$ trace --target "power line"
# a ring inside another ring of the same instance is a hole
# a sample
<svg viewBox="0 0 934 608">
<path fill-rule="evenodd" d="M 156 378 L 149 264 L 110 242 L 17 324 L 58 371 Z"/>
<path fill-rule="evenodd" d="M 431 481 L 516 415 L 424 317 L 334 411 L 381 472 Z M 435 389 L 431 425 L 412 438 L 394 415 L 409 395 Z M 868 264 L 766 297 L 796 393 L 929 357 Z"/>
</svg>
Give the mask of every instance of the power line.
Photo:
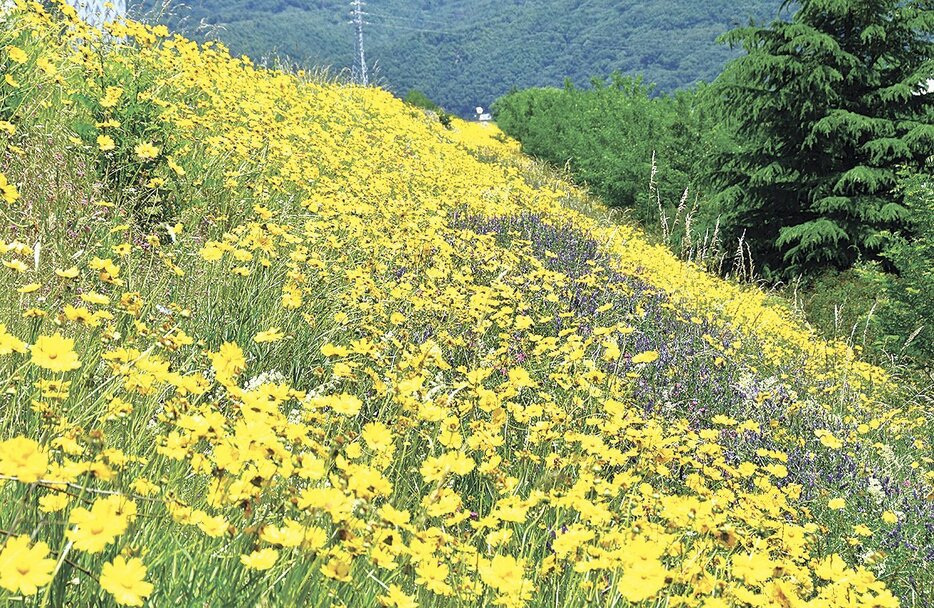
<svg viewBox="0 0 934 608">
<path fill-rule="evenodd" d="M 429 33 L 446 34 L 450 34 L 450 32 L 442 30 L 436 30 L 403 26 L 390 23 L 386 23 L 372 22 L 374 23 L 367 22 L 368 25 L 374 25 L 379 27 L 383 27 L 404 30 L 408 31 Z"/>
<path fill-rule="evenodd" d="M 412 23 L 424 23 L 445 26 L 449 25 L 448 21 L 437 20 L 419 16 L 409 15 L 405 15 L 400 13 L 390 14 L 379 12 L 375 12 L 371 10 L 367 14 L 370 16 L 374 16 L 387 19 Z"/>
<path fill-rule="evenodd" d="M 450 31 L 408 26 L 413 22 L 421 22 L 446 26 L 447 24 L 439 20 L 427 18 L 413 18 L 409 20 L 406 16 L 394 15 L 378 12 L 364 12 L 363 8 L 367 4 L 362 0 L 354 0 L 350 3 L 352 19 L 350 23 L 355 26 L 356 38 L 355 42 L 356 48 L 355 72 L 358 82 L 364 86 L 368 86 L 368 68 L 366 62 L 364 39 L 364 25 L 423 33 L 449 35 Z M 367 21 L 364 17 L 376 17 L 376 22 Z"/>
</svg>

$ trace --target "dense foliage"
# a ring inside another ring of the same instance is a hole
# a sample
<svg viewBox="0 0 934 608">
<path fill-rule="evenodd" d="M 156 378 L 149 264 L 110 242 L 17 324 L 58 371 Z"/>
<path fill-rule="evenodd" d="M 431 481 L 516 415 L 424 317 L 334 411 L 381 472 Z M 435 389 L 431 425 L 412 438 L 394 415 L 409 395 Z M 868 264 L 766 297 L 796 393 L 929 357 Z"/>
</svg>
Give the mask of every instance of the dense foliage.
<svg viewBox="0 0 934 608">
<path fill-rule="evenodd" d="M 934 367 L 934 182 L 929 171 L 922 175 L 916 175 L 907 180 L 902 187 L 906 207 L 909 211 L 909 229 L 906 234 L 893 236 L 894 241 L 886 249 L 885 256 L 892 264 L 896 272 L 895 276 L 888 280 L 888 297 L 882 320 L 886 332 L 899 345 L 907 343 L 906 352 Z"/>
<path fill-rule="evenodd" d="M 520 141 L 525 152 L 570 170 L 575 177 L 611 205 L 634 209 L 636 217 L 644 223 L 655 223 L 659 214 L 659 197 L 665 207 L 677 206 L 686 189 L 692 200 L 696 193 L 698 159 L 706 153 L 708 126 L 698 105 L 696 92 L 680 92 L 676 95 L 651 97 L 652 89 L 641 81 L 614 74 L 604 81 L 594 79 L 590 87 L 540 88 L 515 91 L 497 100 L 493 107 L 497 124 L 504 132 Z M 648 190 L 653 179 L 653 159 L 658 197 Z"/>
<path fill-rule="evenodd" d="M 833 267 L 847 268 L 858 258 L 877 255 L 884 243 L 881 231 L 902 229 L 910 215 L 895 191 L 897 170 L 901 165 L 918 171 L 934 148 L 934 95 L 920 94 L 934 70 L 934 10 L 928 0 L 802 0 L 791 21 L 737 29 L 724 38 L 729 44 L 741 45 L 747 54 L 731 62 L 714 84 L 713 96 L 733 139 L 711 162 L 712 181 L 729 228 L 737 236 L 744 233 L 758 263 L 772 272 L 787 275 Z"/>
<path fill-rule="evenodd" d="M 830 270 L 796 283 L 790 290 L 809 320 L 825 335 L 844 340 L 858 346 L 864 359 L 905 366 L 917 375 L 934 373 L 934 231 L 934 184 L 931 180 L 932 170 L 919 174 L 904 174 L 899 176 L 898 194 L 909 212 L 906 230 L 901 233 L 884 233 L 885 245 L 881 255 L 882 261 L 862 262 L 844 271 Z"/>
<path fill-rule="evenodd" d="M 406 93 L 403 99 L 407 104 L 437 113 L 443 110 L 433 101 L 424 93 L 417 89 L 412 89 Z"/>
<path fill-rule="evenodd" d="M 716 76 L 733 53 L 714 41 L 721 33 L 752 18 L 759 20 L 775 18 L 780 0 L 717 0 L 698 2 L 691 0 L 607 2 L 603 0 L 496 1 L 492 0 L 372 0 L 367 4 L 367 52 L 381 83 L 399 94 L 416 87 L 451 112 L 469 117 L 476 105 L 486 107 L 512 87 L 559 86 L 567 76 L 580 85 L 596 75 L 639 72 L 665 92 Z M 257 60 L 276 52 L 307 66 L 332 66 L 336 72 L 354 65 L 353 39 L 346 0 L 203 0 L 180 5 L 165 22 L 202 40 L 216 37 L 228 44 L 235 53 L 245 53 Z M 158 0 L 129 0 L 139 13 L 149 10 Z"/>
</svg>

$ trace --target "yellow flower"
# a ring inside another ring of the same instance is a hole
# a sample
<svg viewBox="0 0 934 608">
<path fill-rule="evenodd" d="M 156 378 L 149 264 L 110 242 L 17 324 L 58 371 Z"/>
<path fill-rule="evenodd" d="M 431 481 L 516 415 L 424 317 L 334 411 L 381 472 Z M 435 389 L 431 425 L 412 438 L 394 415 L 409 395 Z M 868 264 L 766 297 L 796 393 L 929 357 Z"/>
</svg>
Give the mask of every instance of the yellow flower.
<svg viewBox="0 0 934 608">
<path fill-rule="evenodd" d="M 273 526 L 264 526 L 260 534 L 260 538 L 267 543 L 284 547 L 295 547 L 301 545 L 306 537 L 306 529 L 302 526 L 293 520 L 286 520 L 287 525 L 281 527 Z"/>
<path fill-rule="evenodd" d="M 176 163 L 173 159 L 169 158 L 167 162 L 168 166 L 180 177 L 187 175 L 183 167 Z"/>
<path fill-rule="evenodd" d="M 80 507 L 73 509 L 69 516 L 69 523 L 75 526 L 67 532 L 67 537 L 73 541 L 76 549 L 90 553 L 98 553 L 119 536 L 125 532 L 130 522 L 136 517 L 136 505 L 129 499 L 119 496 L 111 496 L 96 501 L 90 510 Z"/>
<path fill-rule="evenodd" d="M 370 449 L 377 452 L 381 452 L 393 444 L 394 439 L 390 430 L 382 422 L 377 421 L 367 423 L 362 430 L 362 437 Z"/>
<path fill-rule="evenodd" d="M 132 252 L 132 245 L 129 243 L 121 243 L 110 248 L 116 256 L 117 255 L 124 257 L 128 255 Z"/>
<path fill-rule="evenodd" d="M 327 404 L 337 413 L 347 416 L 355 416 L 359 413 L 362 406 L 362 401 L 354 395 L 343 393 L 338 395 L 333 395 L 327 398 Z"/>
<path fill-rule="evenodd" d="M 138 144 L 134 147 L 134 151 L 137 157 L 142 160 L 152 160 L 159 156 L 160 150 L 150 142 L 143 142 Z"/>
<path fill-rule="evenodd" d="M 99 581 L 101 588 L 113 595 L 116 603 L 120 605 L 133 606 L 142 606 L 146 598 L 152 593 L 154 586 L 145 580 L 147 570 L 143 562 L 138 558 L 132 558 L 128 560 L 118 555 L 112 562 L 104 564 Z"/>
<path fill-rule="evenodd" d="M 322 354 L 328 357 L 345 357 L 349 354 L 349 350 L 345 347 L 329 343 L 322 346 L 321 349 Z"/>
<path fill-rule="evenodd" d="M 891 511 L 887 511 L 882 514 L 882 519 L 885 523 L 889 524 L 893 524 L 897 523 L 899 519 L 897 514 Z"/>
<path fill-rule="evenodd" d="M 224 254 L 223 244 L 215 241 L 209 241 L 199 251 L 199 255 L 206 261 L 213 262 L 221 259 Z"/>
<path fill-rule="evenodd" d="M 6 355 L 14 352 L 21 353 L 25 353 L 28 349 L 26 343 L 20 340 L 6 331 L 6 327 L 4 324 L 0 324 L 0 355 Z"/>
<path fill-rule="evenodd" d="M 102 294 L 95 292 L 88 292 L 80 295 L 81 300 L 87 303 L 96 305 L 101 306 L 106 306 L 110 304 L 110 298 Z"/>
<path fill-rule="evenodd" d="M 0 192 L 7 203 L 11 204 L 20 198 L 20 194 L 16 186 L 8 182 L 7 178 L 4 174 L 0 173 Z"/>
<path fill-rule="evenodd" d="M 0 551 L 0 587 L 14 593 L 20 593 L 27 596 L 36 594 L 39 588 L 49 583 L 52 579 L 52 572 L 56 564 L 55 560 L 48 558 L 49 548 L 45 542 L 38 542 L 30 548 L 30 538 L 27 534 L 9 538 Z"/>
<path fill-rule="evenodd" d="M 332 558 L 321 567 L 321 573 L 328 578 L 342 582 L 346 582 L 351 579 L 350 574 L 351 566 L 350 561 L 338 556 Z"/>
<path fill-rule="evenodd" d="M 4 266 L 10 269 L 21 273 L 25 272 L 30 268 L 23 261 L 18 259 L 3 261 Z"/>
<path fill-rule="evenodd" d="M 99 135 L 96 139 L 99 149 L 104 152 L 114 150 L 116 146 L 115 142 L 111 136 L 105 135 Z"/>
<path fill-rule="evenodd" d="M 79 271 L 77 267 L 73 267 L 64 270 L 58 269 L 54 271 L 56 275 L 61 278 L 70 279 L 74 279 L 78 277 Z"/>
<path fill-rule="evenodd" d="M 21 287 L 17 289 L 17 292 L 25 294 L 33 293 L 41 288 L 41 283 L 31 283 Z"/>
<path fill-rule="evenodd" d="M 605 350 L 602 356 L 603 360 L 608 362 L 617 361 L 621 355 L 621 351 L 616 340 L 607 338 L 602 344 Z"/>
<path fill-rule="evenodd" d="M 132 489 L 138 494 L 144 496 L 149 496 L 159 491 L 159 486 L 153 483 L 144 477 L 140 477 L 131 484 Z"/>
<path fill-rule="evenodd" d="M 123 88 L 120 87 L 108 86 L 103 97 L 100 99 L 100 105 L 105 108 L 110 108 L 116 106 L 123 93 Z"/>
<path fill-rule="evenodd" d="M 398 526 L 404 526 L 408 524 L 410 520 L 410 513 L 407 511 L 402 510 L 402 511 L 396 509 L 387 503 L 380 507 L 379 512 L 380 517 L 391 524 Z"/>
<path fill-rule="evenodd" d="M 9 45 L 5 48 L 10 59 L 14 62 L 20 64 L 25 64 L 28 60 L 28 56 L 26 52 L 20 48 L 13 45 Z"/>
<path fill-rule="evenodd" d="M 273 327 L 265 331 L 260 332 L 254 336 L 254 342 L 258 343 L 275 342 L 281 340 L 286 335 L 277 327 Z"/>
<path fill-rule="evenodd" d="M 630 361 L 634 364 L 645 364 L 650 363 L 656 361 L 659 357 L 659 353 L 656 351 L 647 351 L 634 355 Z"/>
<path fill-rule="evenodd" d="M 640 560 L 627 566 L 619 580 L 617 588 L 623 597 L 630 602 L 638 602 L 655 597 L 665 585 L 668 574 L 661 562 L 656 559 Z"/>
<path fill-rule="evenodd" d="M 840 510 L 846 507 L 846 501 L 842 498 L 833 498 L 828 503 L 828 507 L 833 510 Z"/>
<path fill-rule="evenodd" d="M 748 585 L 758 585 L 771 578 L 775 569 L 775 564 L 770 558 L 768 552 L 759 552 L 734 554 L 731 559 L 733 576 L 741 579 Z"/>
<path fill-rule="evenodd" d="M 525 565 L 524 560 L 520 560 L 508 555 L 497 555 L 491 561 L 483 560 L 480 565 L 479 572 L 484 583 L 504 594 L 515 594 L 519 592 L 524 584 L 529 584 L 523 579 Z"/>
<path fill-rule="evenodd" d="M 394 584 L 390 584 L 386 594 L 377 598 L 381 605 L 388 608 L 418 608 L 418 604 L 414 598 L 404 593 L 400 587 Z"/>
<path fill-rule="evenodd" d="M 847 570 L 846 563 L 838 554 L 835 553 L 815 563 L 813 567 L 814 573 L 820 578 L 824 580 L 833 581 L 842 579 Z"/>
<path fill-rule="evenodd" d="M 475 467 L 475 462 L 469 457 L 459 452 L 451 451 L 437 457 L 429 457 L 424 459 L 420 468 L 420 472 L 427 483 L 443 480 L 450 472 L 459 475 L 465 475 L 471 472 Z"/>
<path fill-rule="evenodd" d="M 225 518 L 221 515 L 211 516 L 201 510 L 192 512 L 192 522 L 206 535 L 213 538 L 217 538 L 223 536 L 229 530 L 229 524 Z"/>
<path fill-rule="evenodd" d="M 721 414 L 719 414 L 714 416 L 711 420 L 713 424 L 725 426 L 735 426 L 738 422 L 738 421 L 728 416 Z"/>
<path fill-rule="evenodd" d="M 423 586 L 432 592 L 441 595 L 449 595 L 453 592 L 453 588 L 445 581 L 450 572 L 450 568 L 446 564 L 445 564 L 432 559 L 419 562 L 416 568 L 416 573 L 415 584 Z"/>
<path fill-rule="evenodd" d="M 62 511 L 67 507 L 70 501 L 68 495 L 64 494 L 51 494 L 40 497 L 39 501 L 39 510 L 45 513 L 50 513 Z"/>
<path fill-rule="evenodd" d="M 208 354 L 216 373 L 220 377 L 229 378 L 238 374 L 244 370 L 246 366 L 246 362 L 243 351 L 236 343 L 230 342 L 225 342 L 220 348 L 218 352 Z"/>
<path fill-rule="evenodd" d="M 509 370 L 508 375 L 509 381 L 511 385 L 517 388 L 528 387 L 533 387 L 537 386 L 536 382 L 531 378 L 529 374 L 524 368 L 519 367 Z"/>
<path fill-rule="evenodd" d="M 254 551 L 248 555 L 240 555 L 240 561 L 248 568 L 258 570 L 267 570 L 274 565 L 278 558 L 278 551 L 271 548 L 262 549 Z"/>
<path fill-rule="evenodd" d="M 821 444 L 830 449 L 839 449 L 843 446 L 843 442 L 834 436 L 829 430 L 819 429 L 814 431 L 815 435 L 819 438 Z"/>
<path fill-rule="evenodd" d="M 57 372 L 63 372 L 78 369 L 81 365 L 77 354 L 74 350 L 74 340 L 65 337 L 57 333 L 51 336 L 40 336 L 32 348 L 32 363 L 42 368 Z"/>
<path fill-rule="evenodd" d="M 49 460 L 47 452 L 34 440 L 24 437 L 15 437 L 10 439 L 0 442 L 0 475 L 5 475 L 15 477 L 22 483 L 33 483 L 44 477 L 48 469 Z"/>
<path fill-rule="evenodd" d="M 788 470 L 786 466 L 781 464 L 777 464 L 773 463 L 768 465 L 763 468 L 777 478 L 782 479 L 788 476 Z"/>
</svg>

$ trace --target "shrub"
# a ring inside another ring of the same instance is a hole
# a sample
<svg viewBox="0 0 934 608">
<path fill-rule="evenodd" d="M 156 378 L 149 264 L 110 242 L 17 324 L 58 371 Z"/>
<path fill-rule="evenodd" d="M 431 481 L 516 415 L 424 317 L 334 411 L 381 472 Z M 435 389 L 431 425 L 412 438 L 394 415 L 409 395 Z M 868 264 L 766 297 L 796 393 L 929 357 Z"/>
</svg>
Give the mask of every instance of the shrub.
<svg viewBox="0 0 934 608">
<path fill-rule="evenodd" d="M 930 175 L 919 174 L 906 179 L 902 188 L 905 204 L 911 211 L 910 235 L 906 236 L 892 236 L 885 257 L 894 267 L 896 274 L 889 283 L 888 300 L 883 316 L 884 327 L 891 340 L 897 340 L 904 345 L 905 352 L 927 366 L 934 360 L 934 183 Z"/>
<path fill-rule="evenodd" d="M 610 205 L 632 209 L 636 218 L 648 228 L 657 224 L 659 201 L 673 214 L 686 187 L 690 191 L 692 200 L 695 189 L 695 168 L 704 152 L 707 131 L 701 127 L 703 116 L 695 101 L 699 98 L 695 92 L 682 92 L 673 96 L 653 96 L 653 87 L 639 79 L 628 78 L 616 73 L 605 79 L 593 79 L 591 88 L 581 89 L 567 83 L 563 89 L 548 88 L 514 91 L 497 101 L 492 107 L 498 124 L 507 134 L 521 141 L 524 151 L 556 165 L 569 167 L 578 181 L 585 184 Z M 650 183 L 658 190 L 650 190 Z"/>
<path fill-rule="evenodd" d="M 790 290 L 796 306 L 823 338 L 845 342 L 863 351 L 869 358 L 881 360 L 892 346 L 891 339 L 886 339 L 881 317 L 885 303 L 885 288 L 891 278 L 875 263 L 863 263 L 844 271 L 830 270 L 802 284 L 795 284 Z"/>
<path fill-rule="evenodd" d="M 403 100 L 408 104 L 417 107 L 427 110 L 436 112 L 440 112 L 441 108 L 424 93 L 422 91 L 415 89 L 411 89 L 405 96 Z"/>
</svg>

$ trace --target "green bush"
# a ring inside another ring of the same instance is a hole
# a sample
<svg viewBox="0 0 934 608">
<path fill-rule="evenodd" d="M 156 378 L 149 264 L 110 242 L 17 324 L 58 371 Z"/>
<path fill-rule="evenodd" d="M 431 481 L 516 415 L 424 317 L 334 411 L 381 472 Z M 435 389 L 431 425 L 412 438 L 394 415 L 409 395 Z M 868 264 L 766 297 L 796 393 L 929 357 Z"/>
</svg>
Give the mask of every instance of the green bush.
<svg viewBox="0 0 934 608">
<path fill-rule="evenodd" d="M 434 112 L 440 112 L 441 108 L 424 93 L 417 89 L 410 89 L 403 99 L 404 102 L 410 105 Z"/>
<path fill-rule="evenodd" d="M 865 356 L 877 362 L 885 358 L 885 354 L 893 346 L 884 334 L 882 318 L 886 304 L 886 288 L 891 278 L 876 263 L 864 263 L 844 271 L 829 270 L 805 283 L 795 284 L 786 290 L 787 295 L 794 299 L 796 306 L 821 336 L 826 339 L 843 341 L 864 352 Z"/>
<path fill-rule="evenodd" d="M 894 267 L 895 275 L 889 283 L 888 298 L 883 317 L 883 326 L 890 340 L 896 340 L 904 344 L 904 351 L 922 365 L 930 366 L 934 358 L 934 182 L 929 172 L 908 177 L 903 183 L 904 203 L 909 209 L 911 219 L 909 236 L 891 236 L 891 243 L 884 256 Z"/>
<path fill-rule="evenodd" d="M 426 95 L 422 92 L 416 89 L 412 89 L 406 95 L 403 100 L 407 104 L 436 114 L 439 122 L 445 129 L 451 129 L 454 116 L 446 111 L 440 106 L 434 102 Z"/>
<path fill-rule="evenodd" d="M 543 88 L 514 91 L 497 101 L 493 107 L 497 123 L 506 133 L 520 141 L 524 151 L 557 165 L 568 167 L 578 181 L 583 183 L 610 205 L 632 209 L 635 217 L 647 227 L 658 225 L 659 204 L 671 212 L 678 206 L 686 188 L 690 199 L 694 200 L 697 162 L 706 152 L 707 131 L 704 127 L 704 117 L 699 108 L 697 92 L 681 92 L 672 96 L 653 96 L 653 88 L 638 78 L 624 77 L 617 73 L 606 79 L 594 79 L 590 88 L 581 89 L 567 82 L 563 89 Z"/>
</svg>

